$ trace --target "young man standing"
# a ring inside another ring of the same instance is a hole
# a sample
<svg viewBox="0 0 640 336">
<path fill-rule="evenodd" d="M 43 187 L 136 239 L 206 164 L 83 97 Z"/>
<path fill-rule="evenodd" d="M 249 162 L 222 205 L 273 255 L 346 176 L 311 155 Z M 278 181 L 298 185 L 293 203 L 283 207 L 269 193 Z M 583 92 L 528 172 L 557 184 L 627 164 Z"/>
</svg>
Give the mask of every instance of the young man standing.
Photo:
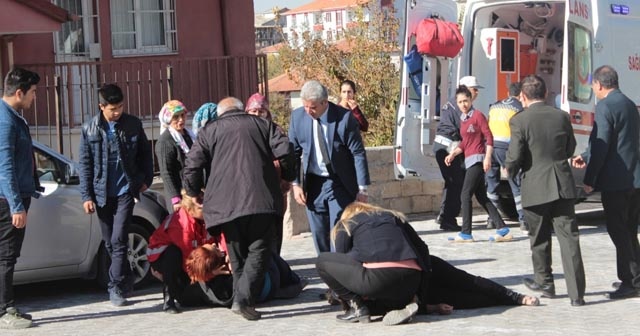
<svg viewBox="0 0 640 336">
<path fill-rule="evenodd" d="M 20 313 L 14 306 L 13 281 L 14 269 L 24 239 L 27 222 L 27 214 L 32 196 L 37 196 L 36 191 L 39 187 L 33 156 L 32 142 L 27 122 L 18 111 L 30 108 L 35 98 L 36 86 L 40 79 L 36 73 L 16 67 L 8 73 L 4 82 L 4 92 L 0 107 L 0 329 L 20 329 L 30 327 L 32 323 L 30 315 Z"/>
<path fill-rule="evenodd" d="M 101 87 L 98 92 L 100 113 L 83 125 L 80 148 L 80 183 L 84 209 L 87 214 L 97 212 L 106 248 L 111 258 L 108 289 L 111 303 L 116 306 L 122 306 L 127 303 L 124 295 L 132 289 L 131 269 L 127 257 L 127 247 L 128 233 L 134 205 L 141 193 L 151 185 L 153 176 L 152 153 L 141 122 L 138 118 L 124 113 L 124 97 L 121 89 L 116 84 L 109 84 Z"/>
</svg>

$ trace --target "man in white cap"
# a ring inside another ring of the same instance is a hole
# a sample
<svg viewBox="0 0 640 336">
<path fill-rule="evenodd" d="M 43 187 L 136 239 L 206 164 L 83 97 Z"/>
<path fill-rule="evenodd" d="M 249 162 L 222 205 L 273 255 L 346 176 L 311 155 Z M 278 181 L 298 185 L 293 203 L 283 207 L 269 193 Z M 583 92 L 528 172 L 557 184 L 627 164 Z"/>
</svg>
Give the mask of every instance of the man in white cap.
<svg viewBox="0 0 640 336">
<path fill-rule="evenodd" d="M 461 210 L 461 202 L 460 197 L 464 176 L 464 160 L 461 156 L 457 156 L 449 167 L 443 162 L 450 150 L 456 147 L 453 143 L 461 140 L 459 129 L 461 112 L 458 107 L 454 98 L 442 106 L 440 116 L 440 120 L 436 130 L 436 135 L 433 148 L 435 156 L 445 183 L 443 189 L 443 193 L 441 206 L 439 214 L 436 220 L 442 230 L 449 231 L 460 231 L 461 227 L 457 223 L 456 218 Z M 483 88 L 474 76 L 465 76 L 460 79 L 459 85 L 465 85 L 471 91 L 472 97 L 472 102 L 476 99 L 480 88 Z"/>
</svg>

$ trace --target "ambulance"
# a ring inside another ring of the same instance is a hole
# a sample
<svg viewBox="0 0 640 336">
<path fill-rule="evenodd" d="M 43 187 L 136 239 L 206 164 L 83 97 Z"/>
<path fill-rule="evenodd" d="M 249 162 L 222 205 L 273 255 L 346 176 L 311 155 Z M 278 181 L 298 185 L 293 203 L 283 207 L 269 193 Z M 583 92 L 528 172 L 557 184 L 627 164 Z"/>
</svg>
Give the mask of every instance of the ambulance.
<svg viewBox="0 0 640 336">
<path fill-rule="evenodd" d="M 417 178 L 432 179 L 440 176 L 432 154 L 432 144 L 437 123 L 436 112 L 439 103 L 444 103 L 451 97 L 460 78 L 469 75 L 476 76 L 483 87 L 473 106 L 486 114 L 490 104 L 507 97 L 509 84 L 520 80 L 530 74 L 537 74 L 545 80 L 548 90 L 547 103 L 569 113 L 577 142 L 576 155 L 586 150 L 594 119 L 595 97 L 591 89 L 591 75 L 594 69 L 605 64 L 613 66 L 618 72 L 620 89 L 640 106 L 640 0 L 566 0 L 534 1 L 512 0 L 468 0 L 466 4 L 460 30 L 465 40 L 463 48 L 456 58 L 422 56 L 422 83 L 418 89 L 412 86 L 411 75 L 404 64 L 401 70 L 401 93 L 396 119 L 395 150 L 395 174 L 398 179 Z M 409 0 L 394 2 L 401 25 L 399 37 L 404 55 L 408 54 L 415 43 L 416 26 L 425 18 L 437 17 L 449 21 L 458 21 L 456 2 L 448 0 Z M 578 170 L 573 172 L 581 199 L 586 197 L 581 187 L 583 171 Z M 501 196 L 508 198 L 511 191 L 506 186 Z M 442 101 L 438 102 L 438 90 Z"/>
</svg>

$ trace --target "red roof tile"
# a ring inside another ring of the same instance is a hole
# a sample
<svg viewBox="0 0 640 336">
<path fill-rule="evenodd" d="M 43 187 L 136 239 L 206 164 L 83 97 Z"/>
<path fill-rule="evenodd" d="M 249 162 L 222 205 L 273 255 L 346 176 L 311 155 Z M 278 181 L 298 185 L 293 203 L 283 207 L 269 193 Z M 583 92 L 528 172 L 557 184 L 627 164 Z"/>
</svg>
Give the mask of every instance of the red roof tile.
<svg viewBox="0 0 640 336">
<path fill-rule="evenodd" d="M 283 15 L 288 15 L 293 14 L 314 12 L 321 11 L 326 11 L 339 9 L 356 6 L 357 4 L 368 2 L 365 0 L 316 0 L 309 3 L 293 9 L 284 13 Z"/>
<path fill-rule="evenodd" d="M 280 75 L 269 80 L 268 85 L 269 92 L 285 92 L 300 91 L 303 84 L 302 81 L 297 82 L 289 78 L 289 75 L 285 73 L 285 74 Z"/>
</svg>

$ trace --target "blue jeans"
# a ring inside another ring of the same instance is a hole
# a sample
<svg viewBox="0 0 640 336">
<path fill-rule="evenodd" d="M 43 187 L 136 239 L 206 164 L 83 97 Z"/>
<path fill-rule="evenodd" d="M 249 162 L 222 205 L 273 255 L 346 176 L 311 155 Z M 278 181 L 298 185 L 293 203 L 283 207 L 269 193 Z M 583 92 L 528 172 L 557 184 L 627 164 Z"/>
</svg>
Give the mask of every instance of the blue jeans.
<svg viewBox="0 0 640 336">
<path fill-rule="evenodd" d="M 109 270 L 110 281 L 108 286 L 109 290 L 118 289 L 123 292 L 127 290 L 125 281 L 131 275 L 131 268 L 127 259 L 128 239 L 128 233 L 131 221 L 133 209 L 135 204 L 133 198 L 128 192 L 118 197 L 108 197 L 104 207 L 97 206 L 97 215 L 99 220 L 106 249 L 111 259 L 111 264 Z"/>
<path fill-rule="evenodd" d="M 5 314 L 7 308 L 14 306 L 13 279 L 15 265 L 20 254 L 21 248 L 25 234 L 25 228 L 18 229 L 13 226 L 12 221 L 12 216 L 8 202 L 5 198 L 0 198 L 0 316 Z M 31 199 L 23 197 L 22 202 L 26 211 L 28 211 Z"/>
</svg>

